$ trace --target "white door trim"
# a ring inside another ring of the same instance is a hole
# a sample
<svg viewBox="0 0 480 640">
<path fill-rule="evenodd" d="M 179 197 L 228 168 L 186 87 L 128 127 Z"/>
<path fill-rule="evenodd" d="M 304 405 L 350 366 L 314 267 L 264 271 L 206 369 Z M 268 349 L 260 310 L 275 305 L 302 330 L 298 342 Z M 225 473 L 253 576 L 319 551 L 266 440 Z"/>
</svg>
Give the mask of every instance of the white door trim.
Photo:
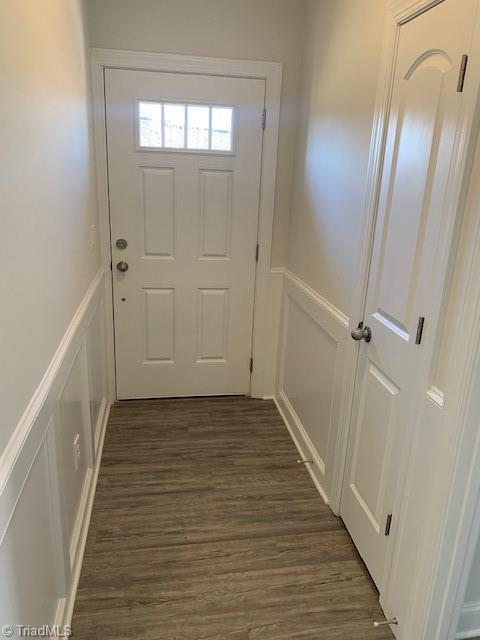
<svg viewBox="0 0 480 640">
<path fill-rule="evenodd" d="M 256 78 L 265 80 L 265 106 L 267 115 L 263 141 L 258 230 L 259 256 L 256 272 L 252 353 L 254 364 L 251 380 L 251 396 L 256 397 L 272 397 L 274 389 L 280 308 L 280 289 L 278 277 L 271 268 L 271 259 L 280 105 L 283 67 L 282 63 L 213 58 L 170 54 L 109 49 L 92 49 L 92 87 L 94 131 L 99 206 L 101 255 L 106 266 L 111 264 L 111 255 L 107 168 L 104 69 L 112 68 L 143 70 Z M 114 380 L 113 319 L 113 310 L 111 304 L 107 311 L 112 319 L 108 324 L 108 344 L 109 365 Z"/>
<path fill-rule="evenodd" d="M 449 640 L 454 638 L 467 579 L 466 572 L 472 561 L 480 526 L 480 438 L 477 433 L 480 415 L 468 416 L 476 370 L 480 365 L 480 221 L 477 242 L 470 261 L 470 271 L 464 299 L 469 302 L 459 311 L 465 331 L 456 338 L 457 348 L 450 378 L 452 384 L 448 391 L 448 412 L 442 425 L 442 430 L 450 429 L 454 432 L 455 450 L 442 451 L 443 473 L 448 473 L 449 495 L 438 501 L 430 516 L 441 527 L 440 544 L 423 548 L 419 568 L 412 582 L 411 601 L 419 600 L 418 604 L 411 607 L 404 629 L 405 637 L 433 640 Z M 368 164 L 356 281 L 353 288 L 355 293 L 349 312 L 352 327 L 363 318 L 384 153 L 385 142 L 393 83 L 393 74 L 401 25 L 444 0 L 386 0 L 387 10 Z M 455 149 L 448 193 L 448 206 L 458 208 L 468 189 L 468 165 L 478 125 L 475 114 L 480 80 L 480 22 L 477 16 L 465 90 L 465 106 L 462 116 L 462 135 Z M 336 474 L 332 488 L 331 504 L 335 511 L 339 503 L 345 465 L 345 455 L 350 421 L 345 419 L 338 437 Z M 355 382 L 351 376 L 346 404 L 350 407 Z M 449 248 L 442 247 L 445 261 L 449 259 Z M 402 481 L 412 474 L 407 464 Z M 399 519 L 406 515 L 400 512 Z"/>
</svg>

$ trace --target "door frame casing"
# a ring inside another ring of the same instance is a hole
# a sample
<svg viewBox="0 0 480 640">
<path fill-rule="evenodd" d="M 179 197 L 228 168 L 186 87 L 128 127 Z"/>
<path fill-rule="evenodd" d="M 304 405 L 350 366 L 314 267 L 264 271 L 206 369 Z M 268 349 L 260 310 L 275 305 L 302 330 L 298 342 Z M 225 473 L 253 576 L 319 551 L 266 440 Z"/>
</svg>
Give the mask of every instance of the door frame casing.
<svg viewBox="0 0 480 640">
<path fill-rule="evenodd" d="M 258 219 L 258 232 L 259 256 L 256 266 L 252 342 L 252 355 L 254 362 L 250 383 L 250 392 L 253 397 L 272 397 L 274 388 L 280 310 L 281 280 L 277 270 L 271 268 L 271 263 L 280 107 L 283 67 L 282 63 L 231 59 L 185 55 L 97 48 L 91 50 L 91 75 L 95 153 L 97 177 L 100 249 L 102 262 L 107 266 L 111 265 L 110 221 L 108 187 L 105 100 L 105 69 L 117 69 L 195 74 L 260 79 L 265 81 L 265 92 L 266 124 L 263 134 Z M 111 390 L 116 398 L 113 307 L 109 294 L 108 350 L 110 374 L 115 388 Z M 252 246 L 252 260 L 256 259 L 255 252 Z M 112 282 L 110 277 L 109 284 L 111 294 Z"/>
<path fill-rule="evenodd" d="M 471 257 L 470 274 L 476 274 L 465 287 L 469 307 L 459 311 L 459 316 L 465 319 L 466 331 L 455 338 L 458 345 L 449 380 L 447 411 L 441 424 L 442 430 L 451 429 L 454 433 L 442 453 L 443 472 L 448 474 L 447 484 L 449 491 L 444 500 L 436 499 L 429 512 L 429 528 L 440 527 L 439 544 L 423 544 L 415 574 L 412 578 L 411 601 L 416 606 L 411 606 L 402 626 L 403 635 L 413 640 L 451 640 L 454 627 L 459 618 L 466 578 L 465 572 L 472 562 L 476 537 L 480 530 L 480 438 L 475 438 L 472 417 L 468 415 L 476 367 L 480 361 L 480 222 L 477 243 Z M 393 86 L 396 57 L 401 25 L 445 0 L 387 0 L 381 60 L 374 113 L 366 182 L 354 294 L 349 314 L 352 329 L 363 318 L 370 267 L 370 261 L 383 168 L 384 153 Z M 454 225 L 456 217 L 462 214 L 462 206 L 469 187 L 468 172 L 478 128 L 478 87 L 480 83 L 480 25 L 477 0 L 477 13 L 465 87 L 459 139 L 456 144 L 447 193 L 450 224 Z M 352 414 L 342 423 L 337 442 L 337 465 L 331 500 L 333 509 L 339 507 L 345 470 L 346 454 Z M 407 515 L 403 506 L 404 490 L 396 500 L 397 516 L 391 542 L 390 563 L 398 532 L 404 528 Z M 413 476 L 413 461 L 407 455 L 399 484 L 407 485 Z M 456 244 L 441 247 L 441 261 L 446 269 L 451 267 L 450 258 Z M 355 383 L 353 374 L 347 383 L 348 405 L 351 410 Z M 412 442 L 413 428 L 406 437 Z M 396 613 L 386 610 L 389 617 Z M 456 445 L 452 453 L 451 447 L 453 441 Z"/>
</svg>

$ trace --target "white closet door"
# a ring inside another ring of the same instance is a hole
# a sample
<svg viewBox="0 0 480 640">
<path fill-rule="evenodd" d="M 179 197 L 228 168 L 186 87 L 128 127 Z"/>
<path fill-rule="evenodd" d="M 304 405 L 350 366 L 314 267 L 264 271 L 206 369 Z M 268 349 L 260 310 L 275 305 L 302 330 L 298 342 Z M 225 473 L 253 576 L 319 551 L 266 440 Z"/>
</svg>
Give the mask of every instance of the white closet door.
<svg viewBox="0 0 480 640">
<path fill-rule="evenodd" d="M 376 224 L 364 323 L 372 333 L 371 342 L 361 341 L 356 383 L 353 418 L 341 507 L 341 515 L 375 582 L 380 589 L 384 578 L 386 552 L 391 528 L 395 527 L 397 514 L 391 512 L 400 475 L 398 465 L 405 441 L 404 437 L 415 397 L 422 392 L 417 375 L 420 367 L 431 355 L 417 338 L 424 318 L 423 331 L 428 331 L 437 318 L 431 318 L 430 311 L 437 303 L 443 285 L 439 275 L 437 250 L 443 239 L 446 190 L 462 106 L 462 93 L 457 90 L 463 55 L 471 40 L 475 2 L 470 0 L 446 0 L 401 26 L 378 212 Z"/>
</svg>

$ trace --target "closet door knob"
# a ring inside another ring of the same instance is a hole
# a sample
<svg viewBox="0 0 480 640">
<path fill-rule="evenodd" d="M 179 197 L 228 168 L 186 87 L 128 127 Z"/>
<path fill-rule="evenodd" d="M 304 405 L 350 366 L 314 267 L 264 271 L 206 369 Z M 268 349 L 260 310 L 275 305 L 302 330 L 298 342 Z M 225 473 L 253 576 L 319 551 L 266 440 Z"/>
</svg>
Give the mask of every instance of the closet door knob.
<svg viewBox="0 0 480 640">
<path fill-rule="evenodd" d="M 363 322 L 360 322 L 357 328 L 353 329 L 351 332 L 351 336 L 354 340 L 359 341 L 363 339 L 367 343 L 371 341 L 372 334 L 371 329 L 367 326 L 363 327 Z"/>
<path fill-rule="evenodd" d="M 121 261 L 117 263 L 117 270 L 121 272 L 125 272 L 127 271 L 129 267 L 128 263 L 124 261 Z"/>
</svg>

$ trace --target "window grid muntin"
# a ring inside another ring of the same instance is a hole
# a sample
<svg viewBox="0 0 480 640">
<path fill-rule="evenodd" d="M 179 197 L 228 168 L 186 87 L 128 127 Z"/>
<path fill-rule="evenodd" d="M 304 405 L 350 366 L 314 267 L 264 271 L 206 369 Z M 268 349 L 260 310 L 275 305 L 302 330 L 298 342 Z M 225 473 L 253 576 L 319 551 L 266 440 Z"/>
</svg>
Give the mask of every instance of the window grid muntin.
<svg viewBox="0 0 480 640">
<path fill-rule="evenodd" d="M 211 106 L 209 105 L 188 104 L 186 108 L 186 117 L 187 121 L 186 134 L 186 148 L 190 150 L 208 151 L 211 150 L 210 132 L 211 126 Z M 207 112 L 207 126 L 203 128 L 198 127 L 198 137 L 200 138 L 206 130 L 206 140 L 207 146 L 195 146 L 190 143 L 190 137 L 194 137 L 194 130 L 190 120 L 191 116 L 193 119 L 195 110 Z"/>
<path fill-rule="evenodd" d="M 144 99 L 137 101 L 137 137 L 138 147 L 142 149 L 147 149 L 179 151 L 187 151 L 209 153 L 233 153 L 234 147 L 235 108 L 230 105 L 211 104 L 199 103 L 189 103 L 177 101 L 159 101 Z M 188 107 L 198 107 L 207 107 L 209 111 L 208 138 L 208 149 L 204 148 L 188 147 Z M 141 111 L 143 104 L 152 104 L 161 106 L 161 145 L 154 145 L 142 144 Z M 165 141 L 165 106 L 182 106 L 184 109 L 184 124 L 183 147 L 166 146 Z M 230 111 L 230 129 L 224 131 L 229 138 L 229 148 L 212 148 L 213 136 L 213 110 L 216 109 L 225 109 Z"/>
</svg>

